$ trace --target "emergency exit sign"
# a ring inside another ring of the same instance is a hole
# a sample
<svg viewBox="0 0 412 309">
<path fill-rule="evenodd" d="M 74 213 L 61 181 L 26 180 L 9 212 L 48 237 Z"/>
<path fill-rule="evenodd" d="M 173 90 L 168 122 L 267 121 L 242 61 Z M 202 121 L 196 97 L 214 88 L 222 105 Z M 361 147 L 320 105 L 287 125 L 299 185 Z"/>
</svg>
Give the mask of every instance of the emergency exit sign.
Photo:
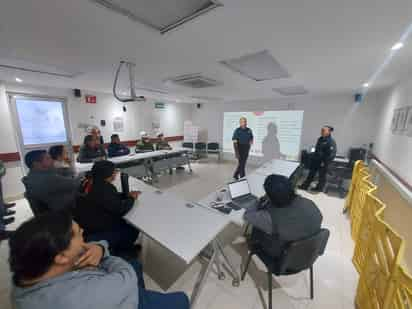
<svg viewBox="0 0 412 309">
<path fill-rule="evenodd" d="M 97 103 L 97 99 L 96 96 L 90 95 L 85 95 L 85 99 L 86 103 L 91 104 L 95 104 Z"/>
<path fill-rule="evenodd" d="M 161 102 L 155 102 L 154 105 L 156 109 L 165 109 L 165 103 Z"/>
</svg>

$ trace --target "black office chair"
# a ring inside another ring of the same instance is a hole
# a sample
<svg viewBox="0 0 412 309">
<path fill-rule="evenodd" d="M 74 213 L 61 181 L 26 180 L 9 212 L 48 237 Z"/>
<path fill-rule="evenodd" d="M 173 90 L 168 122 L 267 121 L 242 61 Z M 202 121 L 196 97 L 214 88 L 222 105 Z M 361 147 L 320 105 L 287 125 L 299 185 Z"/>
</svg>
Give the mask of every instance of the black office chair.
<svg viewBox="0 0 412 309">
<path fill-rule="evenodd" d="M 354 165 L 356 161 L 360 160 L 364 161 L 366 157 L 367 150 L 363 148 L 350 148 L 348 156 L 349 160 L 349 165 L 353 170 Z"/>
<path fill-rule="evenodd" d="M 47 204 L 44 203 L 27 195 L 27 192 L 25 192 L 24 195 L 27 200 L 32 211 L 35 217 L 46 213 L 49 212 L 49 208 L 48 208 Z"/>
<path fill-rule="evenodd" d="M 29 203 L 29 205 L 35 217 L 45 213 L 49 211 L 48 205 L 34 198 L 27 193 L 28 192 L 27 187 L 26 180 L 26 176 L 21 179 L 21 180 L 25 187 L 26 191 L 24 194 L 24 196 L 27 200 Z"/>
<path fill-rule="evenodd" d="M 306 239 L 292 242 L 284 249 L 280 257 L 272 257 L 258 244 L 254 243 L 250 245 L 250 251 L 246 265 L 241 278 L 243 281 L 252 257 L 253 255 L 257 255 L 267 268 L 268 272 L 268 294 L 269 304 L 268 308 L 272 309 L 272 274 L 277 276 L 284 275 L 290 275 L 298 273 L 309 268 L 310 274 L 310 298 L 314 299 L 313 276 L 313 265 L 319 256 L 323 255 L 329 238 L 330 232 L 326 229 L 321 229 L 319 233 Z"/>
<path fill-rule="evenodd" d="M 206 147 L 207 149 L 206 143 L 202 142 L 198 142 L 196 143 L 195 144 L 195 152 L 199 154 L 206 153 Z"/>
<path fill-rule="evenodd" d="M 211 153 L 212 154 L 216 154 L 218 155 L 218 159 L 220 162 L 221 152 L 219 143 L 215 142 L 211 142 L 207 144 L 207 154 Z"/>
<path fill-rule="evenodd" d="M 207 144 L 207 151 L 212 153 L 216 153 L 216 152 L 220 151 L 220 147 L 219 143 L 215 142 L 211 142 Z"/>
<path fill-rule="evenodd" d="M 189 149 L 193 151 L 194 145 L 192 142 L 183 142 L 182 145 L 183 148 L 185 148 Z"/>
</svg>

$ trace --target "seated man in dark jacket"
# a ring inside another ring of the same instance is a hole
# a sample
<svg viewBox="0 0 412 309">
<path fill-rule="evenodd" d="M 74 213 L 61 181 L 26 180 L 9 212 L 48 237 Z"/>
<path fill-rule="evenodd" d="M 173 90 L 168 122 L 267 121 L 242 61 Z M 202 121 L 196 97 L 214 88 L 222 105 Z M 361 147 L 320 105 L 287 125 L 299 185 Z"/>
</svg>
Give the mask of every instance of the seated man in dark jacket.
<svg viewBox="0 0 412 309">
<path fill-rule="evenodd" d="M 135 153 L 144 152 L 150 152 L 155 150 L 154 147 L 153 143 L 151 142 L 148 134 L 144 131 L 143 130 L 140 134 L 141 140 L 136 143 Z"/>
<path fill-rule="evenodd" d="M 82 179 L 80 178 L 66 177 L 57 173 L 53 165 L 53 161 L 46 150 L 35 150 L 25 154 L 25 163 L 30 170 L 27 176 L 23 177 L 22 182 L 24 183 L 26 190 L 26 194 L 29 199 L 34 199 L 46 205 L 48 209 L 53 211 L 72 207 L 79 192 Z"/>
<path fill-rule="evenodd" d="M 288 178 L 280 175 L 270 175 L 265 179 L 264 187 L 266 194 L 255 207 L 248 209 L 244 215 L 244 219 L 254 227 L 252 234 L 252 242 L 255 241 L 269 254 L 275 257 L 279 256 L 288 243 L 310 237 L 320 231 L 322 220 L 322 214 L 314 203 L 310 200 L 300 196 L 296 195 L 292 184 Z"/>
<path fill-rule="evenodd" d="M 81 146 L 77 160 L 78 162 L 83 163 L 88 163 L 96 161 L 105 159 L 107 156 L 106 152 L 103 145 L 98 142 L 96 138 L 92 135 L 88 135 L 84 138 L 84 142 L 83 146 Z"/>
<path fill-rule="evenodd" d="M 164 134 L 161 132 L 159 132 L 157 136 L 158 140 L 156 144 L 156 150 L 171 150 L 172 148 L 164 137 Z"/>
<path fill-rule="evenodd" d="M 111 137 L 111 142 L 108 147 L 108 157 L 114 157 L 128 155 L 130 152 L 129 148 L 126 145 L 122 144 L 121 145 L 120 139 L 118 134 L 113 134 Z"/>
<path fill-rule="evenodd" d="M 86 195 L 79 198 L 77 204 L 75 215 L 75 219 L 84 230 L 86 240 L 91 241 L 95 241 L 104 240 L 108 241 L 111 252 L 116 255 L 132 251 L 136 252 L 134 244 L 138 236 L 139 231 L 124 221 L 123 217 L 133 206 L 140 193 L 135 191 L 130 192 L 128 196 L 123 196 L 123 194 L 118 192 L 116 188 L 112 183 L 115 179 L 117 175 L 114 164 L 111 161 L 103 161 L 95 162 L 91 172 L 92 180 L 91 189 Z"/>
<path fill-rule="evenodd" d="M 122 259 L 110 255 L 106 242 L 92 243 L 84 242 L 81 228 L 64 212 L 56 212 L 33 218 L 22 224 L 12 236 L 9 244 L 10 248 L 9 264 L 13 277 L 13 286 L 11 295 L 12 307 L 16 309 L 149 309 L 157 308 L 180 309 L 189 309 L 189 302 L 187 296 L 181 292 L 167 294 L 146 290 L 143 278 L 142 268 L 136 259 L 128 263 Z"/>
</svg>

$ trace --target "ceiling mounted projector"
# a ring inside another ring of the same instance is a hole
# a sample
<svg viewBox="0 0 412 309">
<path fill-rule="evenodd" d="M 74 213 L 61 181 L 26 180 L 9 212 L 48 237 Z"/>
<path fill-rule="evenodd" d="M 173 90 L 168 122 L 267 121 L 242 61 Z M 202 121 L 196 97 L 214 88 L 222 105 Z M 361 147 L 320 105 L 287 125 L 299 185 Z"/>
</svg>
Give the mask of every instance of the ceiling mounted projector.
<svg viewBox="0 0 412 309">
<path fill-rule="evenodd" d="M 113 87 L 113 94 L 115 98 L 119 101 L 124 103 L 129 102 L 139 102 L 146 101 L 146 98 L 143 96 L 138 96 L 136 95 L 135 86 L 135 64 L 131 62 L 124 61 L 120 61 L 119 65 L 116 71 L 115 76 Z M 126 67 L 128 75 L 129 86 L 130 92 L 128 96 L 118 95 L 117 90 L 118 82 L 120 73 L 123 66 Z"/>
</svg>

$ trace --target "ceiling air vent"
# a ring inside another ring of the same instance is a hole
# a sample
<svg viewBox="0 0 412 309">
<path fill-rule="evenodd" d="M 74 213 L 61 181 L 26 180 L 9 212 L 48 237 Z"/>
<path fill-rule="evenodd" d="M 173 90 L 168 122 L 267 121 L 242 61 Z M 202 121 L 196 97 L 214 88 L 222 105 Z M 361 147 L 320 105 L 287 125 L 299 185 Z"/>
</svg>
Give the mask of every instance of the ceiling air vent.
<svg viewBox="0 0 412 309">
<path fill-rule="evenodd" d="M 223 83 L 201 75 L 202 74 L 186 74 L 188 75 L 183 75 L 168 79 L 167 81 L 171 81 L 173 83 L 177 85 L 182 86 L 193 88 L 203 88 L 214 87 L 222 85 Z"/>
<path fill-rule="evenodd" d="M 308 92 L 309 91 L 302 86 L 289 86 L 291 87 L 274 88 L 273 90 L 283 96 L 291 96 L 306 95 Z"/>
<path fill-rule="evenodd" d="M 244 76 L 250 79 L 257 81 L 262 81 L 275 79 L 288 78 L 290 77 L 289 73 L 280 64 L 267 50 L 264 50 L 253 54 L 245 55 L 241 57 L 227 60 L 220 61 L 220 63 L 224 65 L 233 71 L 239 73 Z"/>
<path fill-rule="evenodd" d="M 108 9 L 125 16 L 136 22 L 144 24 L 158 31 L 163 34 L 182 25 L 187 22 L 196 18 L 222 5 L 219 1 L 211 0 L 176 0 L 172 1 L 168 0 L 89 0 L 103 6 Z"/>
</svg>

